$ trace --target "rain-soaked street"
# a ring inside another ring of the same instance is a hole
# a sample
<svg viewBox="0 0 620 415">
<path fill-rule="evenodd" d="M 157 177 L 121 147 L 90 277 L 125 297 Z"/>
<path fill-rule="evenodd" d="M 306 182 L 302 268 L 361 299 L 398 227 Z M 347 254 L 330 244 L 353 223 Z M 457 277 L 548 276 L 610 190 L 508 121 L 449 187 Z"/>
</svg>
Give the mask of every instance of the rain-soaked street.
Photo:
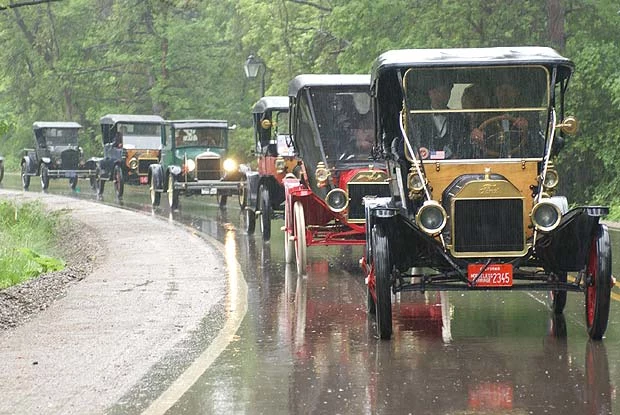
<svg viewBox="0 0 620 415">
<path fill-rule="evenodd" d="M 147 413 L 190 414 L 258 413 L 393 414 L 517 413 L 532 414 L 620 414 L 618 395 L 620 372 L 620 290 L 614 287 L 607 336 L 602 342 L 589 342 L 586 332 L 583 294 L 569 293 L 565 315 L 553 317 L 544 292 L 463 292 L 402 294 L 394 306 L 394 334 L 391 341 L 380 341 L 375 335 L 374 320 L 366 314 L 366 291 L 358 263 L 363 251 L 360 247 L 312 247 L 308 249 L 309 263 L 307 275 L 298 276 L 294 267 L 285 265 L 281 220 L 273 220 L 272 241 L 264 244 L 259 233 L 249 236 L 243 232 L 243 218 L 235 197 L 229 199 L 227 209 L 219 209 L 214 198 L 182 198 L 179 212 L 169 213 L 165 199 L 155 213 L 180 222 L 221 241 L 228 268 L 231 285 L 239 275 L 248 283 L 248 310 L 236 335 L 192 386 L 180 384 L 173 379 L 158 379 L 175 400 L 153 401 L 157 397 L 131 396 L 109 412 L 116 413 L 137 413 L 137 401 L 146 400 Z M 122 206 L 152 214 L 146 187 L 126 186 Z M 85 182 L 76 196 L 117 206 L 111 187 L 106 189 L 104 201 L 97 201 Z M 620 232 L 612 232 L 615 276 L 620 268 Z M 71 195 L 65 181 L 51 181 L 50 192 Z M 17 176 L 5 177 L 4 187 L 17 188 Z M 34 180 L 30 191 L 39 192 L 39 182 Z"/>
</svg>

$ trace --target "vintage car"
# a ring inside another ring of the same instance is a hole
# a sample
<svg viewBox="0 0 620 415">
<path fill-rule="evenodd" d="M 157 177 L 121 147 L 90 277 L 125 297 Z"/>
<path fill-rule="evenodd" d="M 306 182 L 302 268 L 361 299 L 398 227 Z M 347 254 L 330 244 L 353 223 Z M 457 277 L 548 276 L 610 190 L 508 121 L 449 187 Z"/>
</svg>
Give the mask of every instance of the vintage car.
<svg viewBox="0 0 620 415">
<path fill-rule="evenodd" d="M 75 190 L 78 182 L 78 178 L 92 178 L 95 173 L 95 166 L 94 161 L 90 160 L 85 163 L 83 159 L 83 152 L 78 143 L 78 134 L 82 126 L 75 122 L 52 122 L 38 121 L 33 124 L 33 129 L 36 147 L 32 149 L 25 149 L 21 162 L 21 177 L 24 190 L 28 190 L 32 176 L 40 176 L 42 190 L 48 190 L 50 179 L 68 178 L 71 189 Z"/>
<path fill-rule="evenodd" d="M 116 198 L 122 198 L 124 191 L 124 184 L 148 185 L 149 165 L 159 162 L 163 118 L 156 115 L 109 114 L 100 118 L 104 156 L 97 161 L 97 174 L 93 184 L 98 195 L 103 195 L 105 182 L 109 180 L 113 181 Z"/>
<path fill-rule="evenodd" d="M 289 98 L 285 96 L 267 96 L 260 99 L 254 106 L 252 111 L 255 141 L 255 149 L 258 167 L 256 171 L 246 171 L 246 182 L 240 190 L 240 204 L 246 215 L 246 230 L 248 234 L 254 233 L 257 217 L 260 222 L 260 227 L 263 240 L 268 241 L 271 236 L 271 219 L 278 213 L 283 214 L 284 190 L 282 183 L 283 178 L 297 167 L 298 163 L 288 130 L 289 126 L 288 114 L 289 110 Z"/>
<path fill-rule="evenodd" d="M 367 242 L 362 266 L 367 280 L 369 313 L 376 313 L 377 332 L 382 339 L 389 339 L 392 333 L 392 294 L 407 291 L 446 290 L 541 290 L 549 292 L 550 306 L 555 313 L 563 313 L 569 291 L 585 292 L 585 312 L 587 331 L 592 339 L 601 339 L 607 327 L 612 284 L 610 236 L 600 218 L 608 213 L 608 207 L 594 206 L 569 207 L 566 197 L 557 194 L 559 175 L 553 161 L 564 139 L 561 135 L 575 133 L 577 120 L 564 114 L 566 89 L 575 65 L 552 49 L 543 47 L 459 49 L 393 50 L 380 55 L 373 64 L 371 90 L 377 127 L 375 135 L 390 176 L 390 197 L 365 199 Z M 453 135 L 440 134 L 424 127 L 438 121 L 454 122 Z M 436 95 L 444 95 L 445 101 L 442 106 L 431 105 Z"/>
<path fill-rule="evenodd" d="M 297 153 L 302 162 L 283 179 L 285 191 L 285 256 L 288 264 L 295 259 L 298 273 L 304 273 L 307 262 L 306 247 L 316 245 L 365 245 L 365 215 L 362 200 L 364 196 L 387 196 L 390 192 L 383 160 L 370 160 L 373 149 L 373 119 L 370 104 L 369 75 L 306 74 L 295 77 L 289 84 L 291 136 Z"/>
<path fill-rule="evenodd" d="M 233 158 L 227 158 L 229 126 L 227 120 L 215 120 L 199 119 L 197 120 L 177 120 L 165 122 L 161 137 L 162 156 L 159 161 L 151 165 L 148 171 L 148 180 L 152 205 L 158 207 L 162 193 L 167 193 L 170 209 L 176 209 L 179 205 L 179 195 L 209 195 L 216 196 L 220 207 L 226 206 L 228 196 L 237 195 L 239 191 L 241 176 L 238 163 Z"/>
</svg>

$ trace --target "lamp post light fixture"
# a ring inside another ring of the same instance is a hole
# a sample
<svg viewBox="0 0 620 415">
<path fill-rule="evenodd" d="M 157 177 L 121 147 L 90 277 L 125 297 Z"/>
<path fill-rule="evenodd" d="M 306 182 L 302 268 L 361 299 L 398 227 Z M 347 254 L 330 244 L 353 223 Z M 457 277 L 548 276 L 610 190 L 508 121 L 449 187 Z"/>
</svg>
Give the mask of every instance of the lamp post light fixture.
<svg viewBox="0 0 620 415">
<path fill-rule="evenodd" d="M 257 58 L 253 55 L 249 55 L 244 65 L 245 76 L 249 79 L 254 79 L 258 76 L 259 70 L 261 73 L 261 97 L 263 97 L 265 93 L 265 79 L 266 67 L 263 61 L 259 58 Z"/>
</svg>

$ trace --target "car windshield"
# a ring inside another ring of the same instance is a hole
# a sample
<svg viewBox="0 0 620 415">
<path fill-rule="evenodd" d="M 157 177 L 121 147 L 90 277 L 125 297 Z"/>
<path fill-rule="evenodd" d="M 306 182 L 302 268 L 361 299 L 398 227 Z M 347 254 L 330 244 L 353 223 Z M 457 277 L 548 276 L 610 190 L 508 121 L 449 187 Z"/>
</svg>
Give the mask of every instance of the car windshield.
<svg viewBox="0 0 620 415">
<path fill-rule="evenodd" d="M 44 132 L 47 146 L 78 146 L 78 129 L 49 128 L 48 128 Z"/>
<path fill-rule="evenodd" d="M 546 68 L 541 66 L 513 66 L 508 67 L 485 67 L 446 69 L 413 68 L 406 71 L 403 83 L 406 95 L 405 105 L 407 110 L 406 130 L 412 145 L 419 150 L 421 159 L 543 157 L 545 130 L 549 100 L 549 74 Z"/>
<path fill-rule="evenodd" d="M 311 99 L 312 111 L 316 117 L 315 122 L 319 132 L 320 138 L 328 163 L 368 160 L 374 140 L 373 135 L 372 113 L 370 109 L 370 96 L 367 87 L 355 86 L 347 89 L 333 90 L 316 89 L 311 92 Z"/>
<path fill-rule="evenodd" d="M 123 147 L 129 149 L 159 149 L 161 144 L 161 126 L 158 124 L 137 124 L 121 123 L 117 128 L 122 132 L 123 142 Z"/>
<path fill-rule="evenodd" d="M 226 129 L 210 127 L 194 127 L 192 128 L 177 128 L 175 132 L 175 143 L 177 148 L 182 147 L 211 147 L 224 148 L 226 144 L 226 137 L 227 131 Z"/>
</svg>

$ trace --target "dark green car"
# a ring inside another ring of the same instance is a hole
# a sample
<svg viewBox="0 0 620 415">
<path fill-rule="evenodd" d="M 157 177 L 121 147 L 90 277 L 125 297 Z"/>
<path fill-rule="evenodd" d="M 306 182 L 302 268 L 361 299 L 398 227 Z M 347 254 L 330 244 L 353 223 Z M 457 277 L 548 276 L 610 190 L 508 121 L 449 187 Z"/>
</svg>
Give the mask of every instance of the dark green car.
<svg viewBox="0 0 620 415">
<path fill-rule="evenodd" d="M 170 209 L 178 208 L 180 194 L 191 195 L 207 195 L 216 196 L 220 207 L 226 206 L 228 196 L 239 194 L 240 181 L 242 176 L 237 161 L 227 157 L 229 124 L 226 120 L 201 120 L 180 120 L 166 121 L 162 130 L 162 147 L 160 162 L 150 166 L 148 178 L 150 189 L 151 202 L 153 206 L 159 206 L 162 193 L 167 193 Z"/>
</svg>

